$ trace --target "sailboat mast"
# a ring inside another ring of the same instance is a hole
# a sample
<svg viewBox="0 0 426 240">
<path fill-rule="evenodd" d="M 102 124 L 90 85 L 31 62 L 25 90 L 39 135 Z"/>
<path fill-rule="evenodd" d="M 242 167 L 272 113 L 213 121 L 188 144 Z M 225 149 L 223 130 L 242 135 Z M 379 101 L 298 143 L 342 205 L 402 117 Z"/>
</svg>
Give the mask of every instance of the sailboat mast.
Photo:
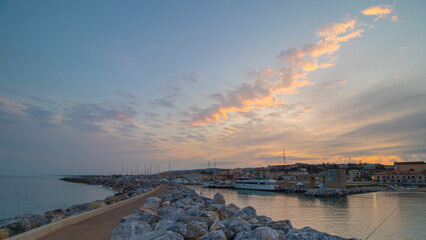
<svg viewBox="0 0 426 240">
<path fill-rule="evenodd" d="M 283 147 L 283 158 L 284 168 L 284 172 L 286 172 L 286 159 L 285 154 L 285 150 Z"/>
</svg>

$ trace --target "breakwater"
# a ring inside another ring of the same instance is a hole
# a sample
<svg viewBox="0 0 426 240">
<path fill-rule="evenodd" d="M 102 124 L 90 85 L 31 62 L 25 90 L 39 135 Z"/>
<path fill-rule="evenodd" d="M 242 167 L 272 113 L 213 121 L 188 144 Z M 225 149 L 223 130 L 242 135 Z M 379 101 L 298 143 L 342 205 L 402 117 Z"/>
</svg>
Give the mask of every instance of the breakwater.
<svg viewBox="0 0 426 240">
<path fill-rule="evenodd" d="M 338 197 L 356 194 L 360 194 L 365 193 L 383 191 L 388 191 L 388 189 L 383 187 L 373 186 L 375 187 L 357 187 L 342 189 L 325 188 L 313 189 L 307 189 L 303 194 L 304 196 L 319 197 Z"/>
<path fill-rule="evenodd" d="M 13 236 L 45 225 L 51 223 L 82 213 L 129 199 L 152 190 L 161 184 L 158 180 L 149 180 L 142 177 L 130 176 L 86 176 L 82 177 L 64 178 L 60 180 L 71 182 L 95 185 L 101 185 L 113 189 L 117 192 L 115 195 L 106 197 L 106 198 L 82 204 L 76 204 L 66 208 L 56 209 L 48 211 L 43 214 L 39 214 L 29 213 L 17 216 L 13 218 L 0 219 L 0 239 L 2 239 L 6 236 Z"/>
<path fill-rule="evenodd" d="M 173 240 L 193 239 L 206 240 L 223 240 L 232 239 L 236 240 L 251 239 L 287 240 L 294 239 L 320 239 L 341 240 L 346 238 L 339 237 L 315 230 L 309 227 L 298 229 L 294 228 L 289 220 L 274 221 L 270 218 L 266 216 L 258 215 L 253 207 L 248 206 L 242 209 L 233 204 L 226 204 L 226 201 L 222 194 L 216 193 L 213 199 L 198 195 L 195 191 L 180 185 L 175 185 L 171 184 L 171 188 L 164 194 L 157 197 L 148 198 L 145 204 L 138 209 L 132 214 L 122 219 L 120 225 L 115 228 L 112 233 L 111 240 L 127 240 L 140 239 Z"/>
</svg>

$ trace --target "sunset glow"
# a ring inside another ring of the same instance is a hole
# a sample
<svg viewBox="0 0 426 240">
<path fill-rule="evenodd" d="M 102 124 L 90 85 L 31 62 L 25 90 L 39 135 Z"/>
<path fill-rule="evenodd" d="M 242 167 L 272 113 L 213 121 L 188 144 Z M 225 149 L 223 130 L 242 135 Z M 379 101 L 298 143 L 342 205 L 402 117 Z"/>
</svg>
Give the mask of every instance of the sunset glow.
<svg viewBox="0 0 426 240">
<path fill-rule="evenodd" d="M 204 168 L 215 160 L 219 168 L 254 167 L 282 164 L 282 148 L 286 149 L 288 163 L 357 162 L 391 164 L 395 161 L 423 161 L 426 157 L 426 84 L 425 78 L 425 1 L 373 1 L 310 1 L 306 2 L 272 1 L 267 4 L 261 1 L 223 1 L 201 2 L 196 1 L 134 2 L 129 3 L 94 1 L 84 2 L 43 0 L 23 6 L 19 1 L 3 1 L 0 9 L 0 174 L 56 173 L 60 174 L 118 172 L 148 165 L 163 170 Z"/>
</svg>

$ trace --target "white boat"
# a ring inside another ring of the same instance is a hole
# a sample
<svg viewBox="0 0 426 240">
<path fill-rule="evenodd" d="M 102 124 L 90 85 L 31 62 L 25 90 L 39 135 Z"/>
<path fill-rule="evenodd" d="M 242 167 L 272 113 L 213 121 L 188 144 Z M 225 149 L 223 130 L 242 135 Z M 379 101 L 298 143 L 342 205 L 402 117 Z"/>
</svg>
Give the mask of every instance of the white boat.
<svg viewBox="0 0 426 240">
<path fill-rule="evenodd" d="M 275 180 L 264 179 L 262 180 L 253 180 L 243 179 L 239 179 L 233 184 L 234 188 L 238 189 L 257 190 L 275 191 L 280 190 Z"/>
<path fill-rule="evenodd" d="M 213 181 L 215 182 L 205 183 L 201 186 L 204 188 L 233 188 L 233 186 L 232 182 L 228 181 Z"/>
</svg>

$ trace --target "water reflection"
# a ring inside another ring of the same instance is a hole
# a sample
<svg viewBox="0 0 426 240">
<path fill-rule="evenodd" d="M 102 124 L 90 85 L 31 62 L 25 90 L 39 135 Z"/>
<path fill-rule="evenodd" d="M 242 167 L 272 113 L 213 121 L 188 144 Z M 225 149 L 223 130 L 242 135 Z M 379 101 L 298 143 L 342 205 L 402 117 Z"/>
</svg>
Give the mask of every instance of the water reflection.
<svg viewBox="0 0 426 240">
<path fill-rule="evenodd" d="M 241 195 L 248 195 L 265 196 L 276 196 L 277 193 L 276 192 L 266 191 L 248 190 L 240 189 L 234 189 L 235 192 Z"/>
</svg>

